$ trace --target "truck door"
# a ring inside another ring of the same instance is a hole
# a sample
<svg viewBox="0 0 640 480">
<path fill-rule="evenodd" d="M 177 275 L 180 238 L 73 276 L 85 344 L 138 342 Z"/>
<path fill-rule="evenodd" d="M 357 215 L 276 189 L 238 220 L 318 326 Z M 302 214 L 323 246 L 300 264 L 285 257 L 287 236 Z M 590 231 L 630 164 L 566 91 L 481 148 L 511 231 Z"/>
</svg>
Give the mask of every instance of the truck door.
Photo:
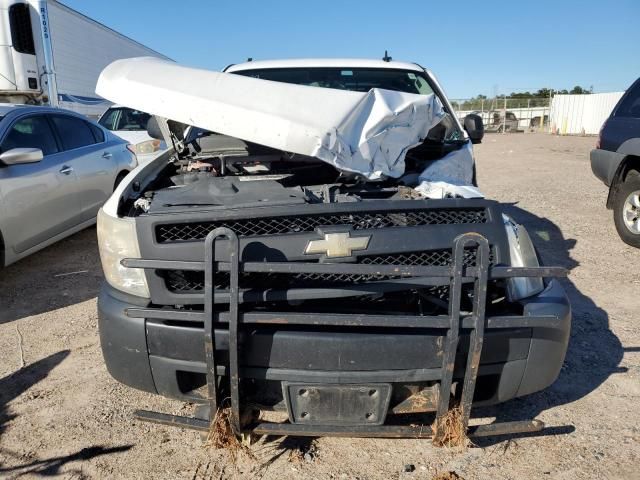
<svg viewBox="0 0 640 480">
<path fill-rule="evenodd" d="M 51 126 L 44 114 L 34 114 L 20 117 L 10 126 L 0 141 L 0 153 L 14 148 L 27 147 L 39 148 L 43 151 L 44 159 L 36 163 L 5 166 L 0 166 L 0 178 L 5 206 L 4 210 L 8 218 L 5 235 L 10 236 L 7 243 L 14 246 L 16 253 L 21 253 L 71 228 L 79 223 L 80 207 L 76 190 L 76 177 L 66 166 L 67 157 L 57 143 Z"/>
</svg>

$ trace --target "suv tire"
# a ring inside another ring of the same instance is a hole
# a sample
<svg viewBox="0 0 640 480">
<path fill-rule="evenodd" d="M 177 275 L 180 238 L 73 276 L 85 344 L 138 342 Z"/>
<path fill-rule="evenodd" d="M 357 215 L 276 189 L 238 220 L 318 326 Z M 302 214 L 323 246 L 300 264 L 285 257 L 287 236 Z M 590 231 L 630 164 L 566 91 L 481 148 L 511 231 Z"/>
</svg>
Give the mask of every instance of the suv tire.
<svg viewBox="0 0 640 480">
<path fill-rule="evenodd" d="M 613 204 L 613 208 L 614 222 L 618 233 L 621 239 L 627 244 L 640 249 L 640 174 L 636 171 L 630 171 L 624 182 L 618 186 L 614 195 Z M 635 223 L 635 227 L 627 223 L 634 219 L 633 214 L 637 214 Z"/>
</svg>

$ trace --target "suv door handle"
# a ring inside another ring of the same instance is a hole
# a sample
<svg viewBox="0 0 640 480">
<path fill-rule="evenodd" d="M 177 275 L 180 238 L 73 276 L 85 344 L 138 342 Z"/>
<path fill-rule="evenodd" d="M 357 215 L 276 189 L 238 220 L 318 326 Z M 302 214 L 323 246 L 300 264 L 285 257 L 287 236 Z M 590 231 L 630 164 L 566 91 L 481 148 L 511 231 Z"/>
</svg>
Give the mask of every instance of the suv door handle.
<svg viewBox="0 0 640 480">
<path fill-rule="evenodd" d="M 111 154 L 113 153 L 108 152 L 104 152 L 102 156 L 102 158 L 107 159 L 111 159 L 113 155 Z"/>
<path fill-rule="evenodd" d="M 74 169 L 68 166 L 64 165 L 60 170 L 59 172 L 63 174 L 68 175 L 72 173 Z"/>
</svg>

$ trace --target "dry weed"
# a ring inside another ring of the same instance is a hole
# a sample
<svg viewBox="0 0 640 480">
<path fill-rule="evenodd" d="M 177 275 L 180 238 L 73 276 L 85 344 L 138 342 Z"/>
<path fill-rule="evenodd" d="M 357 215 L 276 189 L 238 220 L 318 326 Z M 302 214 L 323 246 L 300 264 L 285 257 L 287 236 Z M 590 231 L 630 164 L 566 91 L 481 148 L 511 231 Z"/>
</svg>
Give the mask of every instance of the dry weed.
<svg viewBox="0 0 640 480">
<path fill-rule="evenodd" d="M 433 477 L 432 480 L 465 480 L 459 475 L 453 471 L 448 471 L 450 472 L 446 472 L 440 473 Z"/>
<path fill-rule="evenodd" d="M 439 447 L 445 447 L 452 448 L 456 447 L 462 450 L 469 446 L 470 442 L 462 420 L 462 412 L 460 407 L 458 406 L 450 409 L 443 418 L 435 421 L 432 427 L 434 435 L 433 444 Z M 442 425 L 442 436 L 436 435 Z"/>
<path fill-rule="evenodd" d="M 205 446 L 212 447 L 216 449 L 223 449 L 229 452 L 234 463 L 237 461 L 238 453 L 243 453 L 253 460 L 254 456 L 248 447 L 241 442 L 232 429 L 230 421 L 231 408 L 222 408 L 217 411 L 209 430 Z"/>
</svg>

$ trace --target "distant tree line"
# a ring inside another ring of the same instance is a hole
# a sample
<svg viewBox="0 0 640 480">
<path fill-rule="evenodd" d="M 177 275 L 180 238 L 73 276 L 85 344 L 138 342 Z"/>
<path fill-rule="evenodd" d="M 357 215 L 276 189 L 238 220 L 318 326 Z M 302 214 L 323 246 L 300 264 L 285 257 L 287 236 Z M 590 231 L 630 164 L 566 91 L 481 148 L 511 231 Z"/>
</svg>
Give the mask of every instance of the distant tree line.
<svg viewBox="0 0 640 480">
<path fill-rule="evenodd" d="M 576 86 L 569 90 L 554 90 L 547 88 L 542 88 L 534 92 L 513 92 L 508 95 L 500 95 L 490 98 L 485 95 L 481 95 L 462 101 L 454 102 L 459 110 L 480 110 L 482 107 L 485 111 L 494 108 L 503 108 L 505 96 L 507 99 L 507 108 L 519 108 L 548 106 L 551 95 L 562 94 L 592 94 L 593 87 L 588 89 L 580 86 Z"/>
</svg>

